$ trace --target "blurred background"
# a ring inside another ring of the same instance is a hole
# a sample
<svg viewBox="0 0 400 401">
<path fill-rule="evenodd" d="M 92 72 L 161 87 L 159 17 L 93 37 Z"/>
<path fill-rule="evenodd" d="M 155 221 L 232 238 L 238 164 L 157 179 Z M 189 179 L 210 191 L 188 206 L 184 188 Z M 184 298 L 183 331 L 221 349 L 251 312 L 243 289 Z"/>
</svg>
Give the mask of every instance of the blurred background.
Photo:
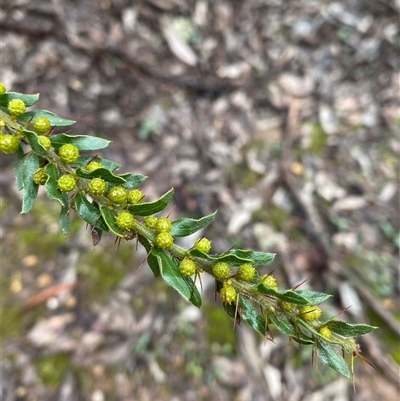
<svg viewBox="0 0 400 401">
<path fill-rule="evenodd" d="M 222 252 L 234 246 L 278 253 L 273 263 L 260 269 L 261 274 L 273 272 L 282 288 L 289 288 L 307 280 L 303 286 L 335 295 L 323 308 L 325 317 L 337 315 L 350 306 L 340 317 L 350 322 L 363 322 L 379 326 L 379 330 L 360 339 L 362 353 L 378 370 L 358 358 L 355 362 L 355 391 L 351 383 L 312 359 L 312 348 L 293 344 L 276 332 L 274 343 L 262 340 L 244 324 L 232 331 L 232 324 L 214 298 L 213 282 L 203 277 L 204 305 L 201 311 L 189 305 L 159 279 L 154 280 L 145 262 L 145 251 L 132 240 L 116 246 L 112 237 L 106 235 L 95 249 L 86 226 L 73 218 L 71 234 L 65 239 L 58 226 L 58 205 L 40 196 L 31 214 L 20 215 L 21 198 L 14 185 L 14 155 L 1 155 L 0 193 L 1 279 L 1 395 L 6 401 L 128 401 L 132 400 L 211 401 L 298 401 L 397 400 L 399 395 L 400 332 L 399 281 L 399 67 L 399 0 L 353 0 L 345 1 L 277 0 L 74 0 L 1 1 L 0 20 L 0 79 L 10 91 L 42 94 L 37 106 L 77 121 L 70 132 L 104 137 L 114 142 L 100 154 L 122 164 L 121 172 L 133 171 L 149 176 L 141 188 L 152 201 L 174 186 L 174 203 L 166 210 L 174 218 L 185 216 L 198 218 L 219 209 L 215 222 L 201 234 L 213 240 L 213 251 Z"/>
</svg>

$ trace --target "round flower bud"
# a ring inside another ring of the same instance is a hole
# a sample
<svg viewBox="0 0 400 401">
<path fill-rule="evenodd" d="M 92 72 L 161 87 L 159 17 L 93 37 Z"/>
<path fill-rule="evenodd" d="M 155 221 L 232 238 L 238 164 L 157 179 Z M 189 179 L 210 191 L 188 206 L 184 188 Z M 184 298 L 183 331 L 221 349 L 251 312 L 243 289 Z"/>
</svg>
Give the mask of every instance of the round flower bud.
<svg viewBox="0 0 400 401">
<path fill-rule="evenodd" d="M 303 306 L 300 310 L 300 316 L 303 320 L 308 321 L 312 321 L 317 319 L 321 316 L 322 312 L 320 308 L 319 307 L 314 305 L 315 306 L 306 305 L 308 306 Z"/>
<path fill-rule="evenodd" d="M 92 161 L 87 164 L 86 163 L 85 169 L 89 171 L 93 171 L 97 169 L 102 167 L 102 164 L 100 162 L 92 160 Z"/>
<path fill-rule="evenodd" d="M 33 126 L 36 133 L 42 134 L 48 132 L 51 126 L 48 118 L 41 116 L 39 117 L 37 117 L 33 122 Z"/>
<path fill-rule="evenodd" d="M 156 231 L 160 233 L 164 232 L 168 232 L 170 231 L 172 226 L 170 221 L 169 218 L 165 217 L 160 217 L 157 221 L 155 227 Z"/>
<path fill-rule="evenodd" d="M 89 181 L 87 188 L 88 192 L 93 195 L 101 195 L 105 193 L 106 189 L 106 183 L 103 179 L 99 178 L 93 178 L 93 179 Z"/>
<path fill-rule="evenodd" d="M 51 147 L 51 142 L 50 138 L 44 135 L 39 135 L 38 138 L 38 142 L 45 150 L 49 150 Z"/>
<path fill-rule="evenodd" d="M 79 151 L 77 147 L 75 145 L 71 144 L 65 144 L 60 147 L 59 152 L 59 156 L 62 162 L 67 163 L 73 163 L 78 159 L 79 155 Z"/>
<path fill-rule="evenodd" d="M 278 304 L 284 311 L 291 311 L 295 308 L 295 304 L 288 302 L 280 300 L 279 299 Z"/>
<path fill-rule="evenodd" d="M 8 134 L 0 134 L 0 149 L 3 153 L 10 154 L 16 152 L 19 146 L 19 141 L 14 135 Z"/>
<path fill-rule="evenodd" d="M 121 186 L 115 186 L 110 189 L 110 190 L 107 195 L 108 199 L 112 202 L 116 204 L 121 204 L 127 201 L 127 193 L 126 189 Z"/>
<path fill-rule="evenodd" d="M 59 188 L 61 192 L 68 192 L 72 191 L 75 187 L 76 183 L 76 179 L 71 175 L 69 174 L 65 174 L 60 177 L 57 182 L 58 184 L 58 188 Z"/>
<path fill-rule="evenodd" d="M 264 274 L 260 279 L 261 285 L 262 283 L 264 287 L 277 291 L 275 290 L 278 290 L 278 284 L 277 286 L 276 280 L 273 276 L 269 274 Z"/>
<path fill-rule="evenodd" d="M 244 281 L 249 281 L 254 277 L 255 273 L 255 268 L 250 264 L 244 264 L 240 266 L 237 273 L 237 278 Z"/>
<path fill-rule="evenodd" d="M 20 99 L 12 99 L 8 104 L 8 111 L 11 116 L 16 117 L 20 116 L 21 115 L 25 112 L 26 108 L 25 103 Z"/>
<path fill-rule="evenodd" d="M 210 251 L 211 247 L 211 241 L 208 239 L 204 237 L 197 240 L 196 241 L 193 247 L 198 250 L 204 253 L 208 253 Z"/>
<path fill-rule="evenodd" d="M 134 216 L 130 213 L 126 211 L 122 211 L 117 215 L 116 220 L 116 224 L 120 229 L 125 230 L 129 230 L 133 228 L 135 220 L 134 221 Z"/>
<path fill-rule="evenodd" d="M 158 234 L 157 235 L 154 241 L 155 245 L 161 248 L 165 249 L 171 247 L 173 243 L 173 238 L 171 234 L 167 232 L 162 232 Z"/>
<path fill-rule="evenodd" d="M 197 271 L 195 262 L 191 259 L 187 257 L 186 257 L 180 262 L 179 266 L 179 270 L 182 275 L 187 277 L 193 275 Z"/>
<path fill-rule="evenodd" d="M 158 219 L 154 216 L 153 215 L 149 216 L 146 216 L 144 219 L 144 223 L 146 227 L 150 228 L 154 228 L 156 224 Z"/>
<path fill-rule="evenodd" d="M 0 83 L 0 94 L 2 94 L 6 93 L 6 89 L 5 85 L 1 82 Z"/>
<path fill-rule="evenodd" d="M 228 286 L 223 286 L 220 291 L 220 295 L 221 299 L 224 303 L 229 303 L 229 304 L 236 300 L 237 296 L 235 288 L 231 286 L 227 285 Z"/>
<path fill-rule="evenodd" d="M 322 327 L 319 330 L 319 334 L 320 332 L 321 336 L 327 339 L 330 339 L 332 334 L 330 329 L 327 327 Z"/>
<path fill-rule="evenodd" d="M 212 267 L 212 272 L 215 277 L 219 279 L 225 279 L 230 273 L 230 267 L 228 263 L 224 262 L 216 262 Z"/>
<path fill-rule="evenodd" d="M 128 203 L 132 204 L 136 204 L 141 202 L 144 196 L 143 192 L 141 190 L 137 189 L 133 189 L 128 192 L 127 199 Z"/>
<path fill-rule="evenodd" d="M 40 167 L 34 173 L 32 179 L 33 177 L 33 182 L 38 185 L 43 185 L 46 183 L 48 175 L 45 173 L 44 168 Z"/>
</svg>

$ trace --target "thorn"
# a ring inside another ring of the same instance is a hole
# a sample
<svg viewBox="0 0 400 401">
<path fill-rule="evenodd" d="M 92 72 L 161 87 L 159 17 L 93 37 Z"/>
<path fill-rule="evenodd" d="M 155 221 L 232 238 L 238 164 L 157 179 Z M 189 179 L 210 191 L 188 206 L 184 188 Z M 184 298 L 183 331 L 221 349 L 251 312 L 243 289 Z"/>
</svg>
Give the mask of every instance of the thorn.
<svg viewBox="0 0 400 401">
<path fill-rule="evenodd" d="M 293 287 L 292 286 L 292 290 L 295 290 L 305 283 L 307 280 L 306 278 L 305 280 L 304 280 L 298 284 Z"/>
</svg>

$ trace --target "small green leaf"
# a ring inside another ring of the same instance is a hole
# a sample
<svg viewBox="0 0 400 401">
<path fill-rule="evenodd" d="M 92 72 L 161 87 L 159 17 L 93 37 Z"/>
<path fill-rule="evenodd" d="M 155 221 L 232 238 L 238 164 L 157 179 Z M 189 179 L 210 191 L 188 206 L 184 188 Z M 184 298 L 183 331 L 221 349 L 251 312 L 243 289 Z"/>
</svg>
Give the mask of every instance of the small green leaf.
<svg viewBox="0 0 400 401">
<path fill-rule="evenodd" d="M 333 332 L 339 335 L 346 337 L 354 337 L 363 335 L 371 332 L 377 329 L 378 327 L 371 326 L 366 324 L 351 324 L 341 321 L 336 321 L 332 320 L 325 325 Z"/>
<path fill-rule="evenodd" d="M 103 168 L 105 168 L 113 172 L 117 171 L 121 166 L 121 165 L 110 160 L 99 157 L 98 156 L 94 157 L 91 155 L 83 155 L 78 158 L 78 159 L 74 164 L 84 168 L 85 165 L 90 162 L 90 161 L 95 160 L 101 163 Z"/>
<path fill-rule="evenodd" d="M 320 292 L 308 290 L 296 290 L 294 291 L 303 297 L 306 298 L 310 301 L 308 305 L 316 305 L 321 303 L 325 301 L 329 298 L 331 297 L 331 295 Z"/>
<path fill-rule="evenodd" d="M 277 298 L 290 303 L 301 305 L 309 305 L 309 300 L 306 298 L 302 296 L 295 291 L 291 290 L 281 291 L 276 291 L 270 288 L 265 287 L 261 282 L 257 287 L 258 291 L 263 293 Z"/>
<path fill-rule="evenodd" d="M 127 189 L 137 188 L 140 184 L 144 182 L 147 177 L 140 174 L 132 173 L 129 173 L 120 175 L 125 181 L 126 182 L 122 185 Z"/>
<path fill-rule="evenodd" d="M 276 311 L 269 311 L 271 312 L 267 312 L 268 320 L 272 322 L 281 333 L 292 336 L 296 336 L 297 334 L 295 325 L 291 322 L 288 321 L 284 315 Z"/>
<path fill-rule="evenodd" d="M 61 210 L 59 218 L 59 223 L 62 231 L 64 235 L 67 235 L 69 233 L 70 227 L 70 219 L 69 206 L 67 201 L 64 206 L 61 207 Z"/>
<path fill-rule="evenodd" d="M 139 236 L 139 241 L 143 246 L 146 250 L 147 254 L 147 262 L 149 265 L 154 275 L 154 277 L 159 277 L 160 275 L 160 270 L 157 258 L 151 253 L 152 246 L 148 240 L 144 237 L 140 235 Z"/>
<path fill-rule="evenodd" d="M 99 168 L 89 172 L 84 168 L 79 168 L 76 170 L 76 174 L 80 177 L 88 179 L 97 178 L 101 178 L 110 183 L 117 184 L 124 184 L 125 182 L 124 178 L 123 178 L 112 173 L 112 172 L 105 168 Z"/>
<path fill-rule="evenodd" d="M 57 168 L 54 163 L 50 163 L 46 165 L 45 170 L 46 174 L 49 176 L 45 184 L 45 192 L 49 199 L 57 200 L 63 207 L 68 199 L 68 195 L 61 192 L 58 188 L 57 182 L 59 177 L 59 173 Z"/>
<path fill-rule="evenodd" d="M 44 156 L 44 158 L 47 154 L 47 152 L 38 142 L 38 135 L 32 131 L 24 130 L 23 131 L 25 137 L 28 141 L 33 151 L 40 156 Z"/>
<path fill-rule="evenodd" d="M 252 261 L 253 260 L 241 258 L 233 254 L 226 253 L 222 255 L 212 255 L 204 253 L 194 248 L 192 248 L 188 250 L 188 254 L 192 256 L 203 258 L 213 262 L 222 261 L 228 263 L 232 266 L 238 266 L 245 263 L 251 263 Z"/>
<path fill-rule="evenodd" d="M 109 144 L 111 142 L 102 138 L 84 135 L 68 135 L 63 133 L 61 134 L 57 134 L 50 137 L 51 141 L 53 147 L 58 148 L 65 144 L 72 144 L 76 146 L 80 150 L 96 150 L 106 148 Z"/>
<path fill-rule="evenodd" d="M 23 195 L 22 208 L 21 213 L 25 213 L 29 212 L 32 208 L 36 200 L 38 191 L 38 186 L 33 181 L 32 177 L 34 173 L 39 166 L 39 160 L 38 156 L 34 153 L 30 153 L 18 161 L 16 165 L 17 187 L 23 190 Z"/>
<path fill-rule="evenodd" d="M 317 355 L 321 362 L 333 369 L 345 377 L 349 379 L 351 378 L 350 372 L 348 367 L 345 361 L 341 355 L 326 342 L 322 340 L 318 339 L 317 344 Z"/>
<path fill-rule="evenodd" d="M 100 205 L 100 208 L 101 214 L 105 222 L 108 227 L 114 234 L 118 236 L 123 237 L 125 236 L 125 232 L 118 227 L 115 223 L 115 216 L 113 211 L 106 206 Z"/>
<path fill-rule="evenodd" d="M 37 102 L 39 98 L 39 94 L 26 94 L 11 92 L 7 92 L 5 93 L 0 95 L 0 106 L 7 107 L 10 100 L 14 99 L 18 99 L 23 100 L 26 106 L 29 107 L 36 103 Z"/>
<path fill-rule="evenodd" d="M 42 110 L 38 109 L 38 110 L 29 111 L 18 117 L 18 120 L 22 122 L 28 122 L 32 121 L 32 122 L 38 117 L 46 117 L 50 122 L 51 126 L 55 126 L 59 127 L 64 126 L 68 126 L 72 125 L 76 122 L 75 121 L 67 119 L 62 118 L 57 115 L 54 113 L 46 110 Z"/>
<path fill-rule="evenodd" d="M 75 204 L 76 210 L 79 215 L 82 219 L 88 223 L 93 227 L 97 227 L 103 231 L 108 231 L 108 228 L 103 219 L 101 215 L 100 211 L 96 206 L 89 202 L 87 198 L 80 192 L 75 195 Z"/>
<path fill-rule="evenodd" d="M 215 211 L 214 213 L 203 217 L 199 219 L 183 218 L 172 222 L 171 235 L 174 237 L 184 237 L 192 234 L 196 232 L 205 227 L 213 221 L 216 213 Z"/>
<path fill-rule="evenodd" d="M 250 250 L 234 249 L 232 249 L 227 253 L 224 255 L 234 255 L 243 260 L 245 259 L 255 266 L 263 265 L 269 263 L 274 260 L 275 254 L 273 253 L 269 253 L 261 252 Z"/>
<path fill-rule="evenodd" d="M 265 337 L 266 331 L 266 324 L 265 320 L 256 310 L 253 305 L 250 301 L 243 297 L 239 297 L 239 304 L 240 308 L 241 316 L 245 322 L 251 326 L 254 330 L 261 334 L 261 336 Z"/>
<path fill-rule="evenodd" d="M 314 341 L 303 333 L 295 324 L 287 319 L 285 315 L 277 311 L 271 311 L 267 313 L 268 318 L 276 327 L 279 331 L 290 336 L 300 344 L 314 344 Z"/>
<path fill-rule="evenodd" d="M 189 301 L 191 297 L 191 289 L 180 273 L 177 267 L 170 257 L 161 249 L 155 246 L 153 246 L 151 250 L 151 254 L 157 258 L 160 269 L 161 275 L 165 282 L 172 287 L 184 298 Z"/>
<path fill-rule="evenodd" d="M 199 308 L 201 307 L 202 303 L 202 299 L 200 294 L 192 278 L 190 277 L 183 277 L 189 287 L 191 291 L 191 293 L 190 302 L 195 306 Z"/>
<path fill-rule="evenodd" d="M 173 189 L 171 189 L 161 197 L 157 200 L 152 202 L 145 202 L 138 204 L 128 206 L 128 210 L 135 215 L 142 216 L 146 216 L 154 214 L 161 211 L 165 209 L 169 202 L 172 198 L 173 194 Z"/>
</svg>

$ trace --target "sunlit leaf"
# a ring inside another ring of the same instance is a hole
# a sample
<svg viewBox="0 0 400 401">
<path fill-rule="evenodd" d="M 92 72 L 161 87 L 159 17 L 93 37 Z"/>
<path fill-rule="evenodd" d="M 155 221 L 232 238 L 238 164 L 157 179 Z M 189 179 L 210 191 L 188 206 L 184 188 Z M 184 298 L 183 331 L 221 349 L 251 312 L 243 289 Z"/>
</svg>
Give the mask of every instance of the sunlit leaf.
<svg viewBox="0 0 400 401">
<path fill-rule="evenodd" d="M 165 209 L 169 202 L 172 198 L 173 194 L 173 189 L 171 189 L 161 197 L 155 201 L 151 202 L 141 202 L 143 203 L 128 206 L 128 210 L 135 215 L 142 216 L 146 216 L 154 214 L 160 211 Z"/>
<path fill-rule="evenodd" d="M 7 92 L 5 93 L 0 95 L 0 106 L 7 107 L 8 103 L 13 99 L 19 99 L 24 101 L 24 102 L 27 107 L 31 106 L 37 102 L 39 98 L 39 94 L 25 94 L 13 92 Z"/>
<path fill-rule="evenodd" d="M 365 324 L 352 324 L 341 321 L 336 321 L 332 320 L 334 321 L 329 321 L 326 325 L 331 331 L 339 335 L 346 337 L 354 337 L 363 335 L 371 332 L 377 329 L 377 327 L 372 326 Z"/>
<path fill-rule="evenodd" d="M 35 118 L 40 117 L 45 117 L 50 121 L 50 125 L 54 127 L 55 126 L 59 127 L 64 126 L 68 126 L 72 125 L 76 122 L 75 121 L 67 119 L 60 117 L 54 113 L 46 110 L 42 110 L 38 109 L 39 110 L 35 110 L 27 112 L 22 115 L 18 118 L 18 120 L 25 123 L 31 121 L 33 122 Z"/>
<path fill-rule="evenodd" d="M 97 178 L 101 178 L 109 183 L 121 185 L 125 183 L 125 179 L 120 176 L 118 176 L 114 174 L 109 170 L 105 168 L 99 168 L 89 172 L 85 169 L 83 168 L 79 168 L 76 170 L 76 174 L 80 177 L 88 179 Z"/>
<path fill-rule="evenodd" d="M 105 148 L 109 145 L 110 141 L 102 138 L 85 135 L 69 135 L 62 133 L 61 134 L 57 134 L 50 137 L 51 141 L 53 147 L 58 148 L 65 144 L 72 144 L 76 146 L 80 150 L 97 150 Z"/>
<path fill-rule="evenodd" d="M 214 213 L 203 217 L 199 219 L 185 218 L 179 219 L 172 222 L 171 235 L 175 237 L 184 237 L 192 234 L 200 230 L 205 227 L 212 222 L 215 216 L 216 212 Z"/>
<path fill-rule="evenodd" d="M 333 295 L 331 295 L 320 292 L 308 290 L 296 290 L 295 292 L 305 298 L 309 300 L 309 305 L 316 305 L 321 303 L 325 301 Z"/>
</svg>

